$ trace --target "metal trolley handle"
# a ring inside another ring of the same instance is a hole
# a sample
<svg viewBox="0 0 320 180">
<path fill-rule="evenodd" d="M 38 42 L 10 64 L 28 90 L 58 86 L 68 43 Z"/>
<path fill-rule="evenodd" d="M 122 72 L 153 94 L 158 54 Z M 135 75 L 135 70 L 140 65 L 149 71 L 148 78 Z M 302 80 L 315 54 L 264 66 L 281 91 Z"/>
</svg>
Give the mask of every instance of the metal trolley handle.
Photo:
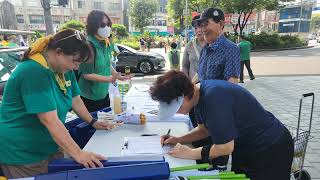
<svg viewBox="0 0 320 180">
<path fill-rule="evenodd" d="M 315 94 L 312 92 L 304 94 L 303 94 L 300 100 L 299 111 L 298 121 L 297 132 L 296 137 L 298 137 L 300 127 L 301 117 L 301 112 L 303 99 L 308 97 L 312 97 L 312 101 L 310 114 L 309 127 L 309 133 L 311 132 L 311 128 L 313 115 L 314 104 Z"/>
</svg>

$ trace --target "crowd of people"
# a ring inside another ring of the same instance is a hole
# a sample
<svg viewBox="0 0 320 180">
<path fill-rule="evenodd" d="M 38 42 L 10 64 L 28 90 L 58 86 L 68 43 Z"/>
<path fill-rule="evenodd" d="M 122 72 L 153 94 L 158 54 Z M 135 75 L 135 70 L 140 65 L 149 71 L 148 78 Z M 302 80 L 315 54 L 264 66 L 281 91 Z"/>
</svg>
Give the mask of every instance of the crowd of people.
<svg viewBox="0 0 320 180">
<path fill-rule="evenodd" d="M 251 93 L 237 84 L 243 82 L 243 70 L 245 64 L 251 80 L 255 79 L 250 66 L 250 42 L 240 35 L 240 43 L 236 44 L 227 39 L 224 35 L 224 14 L 222 10 L 215 8 L 208 8 L 200 15 L 194 17 L 192 22 L 195 32 L 195 38 L 187 44 L 180 63 L 180 53 L 181 43 L 172 41 L 168 53 L 171 70 L 158 78 L 150 89 L 151 98 L 160 102 L 159 119 L 169 118 L 175 113 L 189 114 L 191 120 L 195 128 L 189 133 L 179 137 L 170 136 L 162 138 L 161 143 L 175 145 L 168 153 L 174 157 L 208 162 L 221 170 L 225 170 L 229 159 L 232 154 L 232 170 L 238 173 L 243 173 L 253 180 L 273 179 L 278 180 L 289 180 L 293 155 L 293 140 L 285 126 L 271 113 L 262 106 Z M 110 106 L 108 90 L 109 85 L 117 80 L 129 80 L 132 76 L 123 76 L 115 70 L 116 57 L 118 52 L 116 45 L 112 43 L 111 29 L 112 21 L 104 11 L 94 10 L 87 16 L 86 36 L 79 31 L 72 29 L 61 30 L 55 34 L 38 39 L 25 53 L 22 61 L 9 78 L 4 93 L 0 113 L 0 137 L 1 149 L 0 166 L 5 176 L 9 178 L 17 178 L 33 176 L 48 172 L 48 164 L 51 160 L 62 157 L 64 152 L 85 167 L 102 167 L 100 160 L 107 158 L 94 153 L 82 150 L 73 140 L 64 125 L 67 112 L 71 109 L 82 119 L 96 129 L 111 129 L 115 125 L 95 119 L 90 113 Z M 140 45 L 149 52 L 152 40 L 140 38 Z M 182 144 L 193 143 L 194 149 Z M 177 109 L 170 113 L 162 109 Z M 273 163 L 276 157 L 278 163 Z M 76 74 L 80 78 L 77 82 Z"/>
</svg>

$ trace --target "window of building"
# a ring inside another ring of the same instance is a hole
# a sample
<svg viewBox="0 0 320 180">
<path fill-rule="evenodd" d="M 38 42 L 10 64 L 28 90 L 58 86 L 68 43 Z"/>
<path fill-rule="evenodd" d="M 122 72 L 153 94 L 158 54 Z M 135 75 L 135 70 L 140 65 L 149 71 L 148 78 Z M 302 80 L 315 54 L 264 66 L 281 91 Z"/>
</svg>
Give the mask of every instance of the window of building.
<svg viewBox="0 0 320 180">
<path fill-rule="evenodd" d="M 84 8 L 85 6 L 85 1 L 78 1 L 78 8 Z"/>
<path fill-rule="evenodd" d="M 22 15 L 16 15 L 17 23 L 24 23 L 24 16 Z"/>
<path fill-rule="evenodd" d="M 30 23 L 33 24 L 43 24 L 44 23 L 44 19 L 43 15 L 29 15 Z"/>
<path fill-rule="evenodd" d="M 115 18 L 111 17 L 111 20 L 113 24 L 120 24 L 121 23 L 120 18 Z"/>
<path fill-rule="evenodd" d="M 166 8 L 164 6 L 160 6 L 160 12 L 162 13 L 166 13 Z"/>
<path fill-rule="evenodd" d="M 108 10 L 121 10 L 120 5 L 120 3 L 110 3 L 109 6 Z"/>
<path fill-rule="evenodd" d="M 103 10 L 104 8 L 104 3 L 102 2 L 95 2 L 93 3 L 94 9 L 98 9 Z"/>
<path fill-rule="evenodd" d="M 52 16 L 52 20 L 54 24 L 60 24 L 61 22 L 61 17 L 59 16 Z"/>
</svg>

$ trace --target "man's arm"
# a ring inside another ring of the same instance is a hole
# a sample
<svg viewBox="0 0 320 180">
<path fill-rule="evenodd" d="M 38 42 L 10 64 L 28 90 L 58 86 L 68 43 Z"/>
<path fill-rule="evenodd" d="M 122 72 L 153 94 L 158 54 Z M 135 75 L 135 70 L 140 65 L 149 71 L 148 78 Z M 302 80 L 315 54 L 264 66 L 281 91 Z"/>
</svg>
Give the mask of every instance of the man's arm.
<svg viewBox="0 0 320 180">
<path fill-rule="evenodd" d="M 171 155 L 178 158 L 189 159 L 195 160 L 206 159 L 214 159 L 218 157 L 226 155 L 230 155 L 233 152 L 234 148 L 234 140 L 233 140 L 229 142 L 228 143 L 216 145 L 212 145 L 210 149 L 206 149 L 209 147 L 201 147 L 193 149 L 189 147 L 184 145 L 178 144 L 173 148 L 169 151 L 169 155 Z"/>
<path fill-rule="evenodd" d="M 166 144 L 178 144 L 176 143 L 188 144 L 194 141 L 195 141 L 208 137 L 208 132 L 206 128 L 201 124 L 199 124 L 198 127 L 197 127 L 187 134 L 183 136 L 179 137 L 174 137 L 172 136 L 167 139 L 163 142 L 163 138 L 162 137 L 161 143 Z"/>
<path fill-rule="evenodd" d="M 226 54 L 225 58 L 225 67 L 223 75 L 224 75 L 224 79 L 230 82 L 234 83 L 238 83 L 238 78 L 240 75 L 240 51 L 239 47 L 235 46 L 231 48 L 230 47 L 228 54 Z"/>
<path fill-rule="evenodd" d="M 229 82 L 237 84 L 239 81 L 240 80 L 236 77 L 230 77 L 228 80 Z"/>
</svg>

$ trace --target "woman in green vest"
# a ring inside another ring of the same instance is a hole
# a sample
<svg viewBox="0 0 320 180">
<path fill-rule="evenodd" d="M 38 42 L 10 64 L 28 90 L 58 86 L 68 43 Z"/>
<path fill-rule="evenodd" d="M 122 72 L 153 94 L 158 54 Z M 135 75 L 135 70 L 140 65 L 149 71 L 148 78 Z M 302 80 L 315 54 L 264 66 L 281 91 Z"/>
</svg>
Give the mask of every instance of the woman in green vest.
<svg viewBox="0 0 320 180">
<path fill-rule="evenodd" d="M 80 97 L 80 91 L 76 81 L 75 76 L 72 70 L 78 68 L 80 63 L 92 58 L 92 53 L 85 37 L 78 31 L 71 29 L 67 29 L 53 35 L 38 39 L 25 54 L 24 58 L 11 75 L 6 85 L 0 110 L 0 166 L 6 177 L 11 178 L 18 178 L 34 176 L 41 173 L 47 173 L 48 169 L 48 162 L 53 159 L 63 157 L 61 150 L 68 154 L 76 161 L 86 167 L 92 167 L 103 166 L 99 160 L 104 159 L 102 156 L 89 152 L 83 151 L 73 140 L 64 125 L 67 112 L 72 108 L 77 115 L 96 129 L 110 129 L 112 126 L 104 122 L 99 122 L 91 116 Z"/>
<path fill-rule="evenodd" d="M 85 104 L 88 110 L 91 112 L 97 111 L 110 106 L 110 102 L 109 98 L 108 89 L 110 83 L 114 83 L 117 79 L 122 80 L 126 80 L 131 77 L 122 76 L 112 68 L 110 61 L 111 59 L 111 49 L 109 43 L 108 37 L 110 36 L 112 23 L 110 19 L 107 14 L 102 11 L 96 10 L 92 10 L 89 14 L 87 18 L 87 29 L 88 39 L 90 43 L 93 50 L 94 56 L 94 61 L 91 63 L 84 63 L 80 65 L 79 72 L 81 75 L 79 81 L 79 86 L 81 90 L 81 97 Z"/>
</svg>

